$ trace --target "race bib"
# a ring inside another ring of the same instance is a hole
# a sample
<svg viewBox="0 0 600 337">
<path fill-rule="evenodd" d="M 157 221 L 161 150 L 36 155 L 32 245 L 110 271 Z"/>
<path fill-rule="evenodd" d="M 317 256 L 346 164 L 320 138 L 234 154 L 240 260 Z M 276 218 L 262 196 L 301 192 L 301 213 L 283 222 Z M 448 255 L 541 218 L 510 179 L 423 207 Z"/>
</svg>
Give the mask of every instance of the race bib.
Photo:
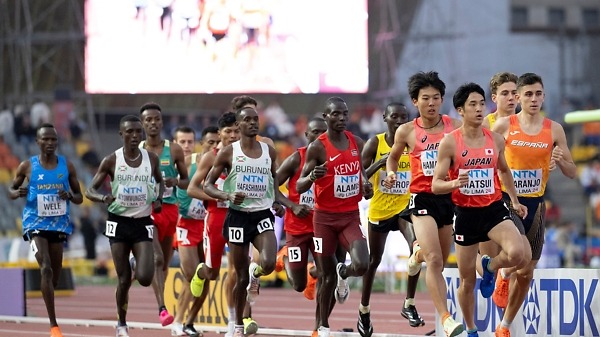
<svg viewBox="0 0 600 337">
<path fill-rule="evenodd" d="M 119 185 L 116 198 L 116 203 L 121 206 L 130 208 L 137 207 L 141 207 L 147 205 L 148 192 L 146 185 L 136 186 L 129 186 Z"/>
<path fill-rule="evenodd" d="M 165 185 L 165 189 L 162 196 L 164 198 L 172 197 L 174 188 L 172 187 L 166 187 Z"/>
<path fill-rule="evenodd" d="M 349 175 L 334 175 L 334 197 L 342 199 L 349 198 L 358 195 L 360 192 L 360 180 L 359 173 Z"/>
<path fill-rule="evenodd" d="M 206 210 L 202 201 L 198 199 L 192 198 L 191 202 L 188 209 L 187 216 L 193 219 L 200 220 L 204 220 L 206 216 Z"/>
<path fill-rule="evenodd" d="M 216 185 L 217 189 L 221 190 L 222 192 L 224 189 L 224 181 L 222 178 L 218 178 L 215 185 Z M 222 201 L 218 200 L 217 203 L 217 207 L 220 208 L 228 208 L 229 206 L 229 201 Z"/>
<path fill-rule="evenodd" d="M 149 239 L 153 239 L 153 237 L 154 225 L 149 225 L 145 226 L 148 233 L 148 237 Z"/>
<path fill-rule="evenodd" d="M 469 179 L 468 184 L 464 186 L 459 188 L 459 190 L 462 194 L 471 196 L 480 195 L 490 195 L 495 193 L 494 179 L 495 175 L 493 168 L 488 168 L 484 169 L 459 169 L 459 175 L 468 170 Z"/>
<path fill-rule="evenodd" d="M 297 262 L 301 262 L 302 258 L 301 250 L 300 247 L 288 247 L 288 261 L 293 263 Z"/>
<path fill-rule="evenodd" d="M 183 244 L 188 244 L 190 243 L 188 239 L 188 230 L 185 228 L 180 227 L 176 227 L 176 229 L 177 241 L 182 243 Z"/>
<path fill-rule="evenodd" d="M 115 237 L 118 223 L 113 221 L 108 221 L 107 219 L 106 223 L 105 234 L 108 237 Z"/>
<path fill-rule="evenodd" d="M 239 173 L 236 177 L 236 192 L 243 192 L 248 198 L 252 198 L 259 199 L 264 198 L 267 192 L 269 179 L 267 175 L 258 173 L 253 174 L 245 173 Z"/>
<path fill-rule="evenodd" d="M 408 208 L 411 209 L 415 208 L 415 202 L 416 194 L 413 193 L 412 192 L 410 196 Z"/>
<path fill-rule="evenodd" d="M 272 230 L 274 229 L 273 224 L 269 218 L 267 218 L 258 222 L 257 227 L 258 232 L 261 233 L 262 233 L 268 230 Z"/>
<path fill-rule="evenodd" d="M 542 184 L 542 169 L 534 169 L 532 170 L 512 170 L 511 169 L 515 187 L 518 195 L 528 194 L 541 192 Z"/>
<path fill-rule="evenodd" d="M 300 195 L 299 202 L 300 205 L 305 205 L 312 209 L 314 208 L 314 185 L 315 184 L 311 185 L 310 189 Z"/>
<path fill-rule="evenodd" d="M 322 238 L 313 237 L 313 241 L 314 249 L 315 253 L 322 253 L 323 249 L 322 244 Z"/>
<path fill-rule="evenodd" d="M 229 236 L 229 241 L 235 243 L 243 243 L 244 237 L 243 228 L 237 227 L 230 227 L 228 228 Z"/>
<path fill-rule="evenodd" d="M 31 240 L 30 249 L 31 247 L 32 252 L 34 255 L 38 252 L 38 248 L 36 242 L 33 240 Z"/>
<path fill-rule="evenodd" d="M 430 150 L 426 151 L 422 151 L 420 155 L 421 163 L 421 168 L 424 175 L 425 176 L 433 176 L 434 172 L 434 169 L 436 165 L 438 156 L 438 151 L 436 150 Z"/>
<path fill-rule="evenodd" d="M 66 200 L 61 199 L 57 194 L 37 194 L 37 204 L 38 216 L 61 216 L 66 214 L 67 205 Z"/>
<path fill-rule="evenodd" d="M 408 193 L 410 183 L 411 179 L 411 171 L 406 171 L 396 172 L 396 177 L 397 179 L 393 187 L 389 189 L 385 187 L 384 182 L 387 177 L 387 172 L 380 169 L 378 178 L 379 190 L 383 193 L 387 194 L 402 195 Z"/>
</svg>

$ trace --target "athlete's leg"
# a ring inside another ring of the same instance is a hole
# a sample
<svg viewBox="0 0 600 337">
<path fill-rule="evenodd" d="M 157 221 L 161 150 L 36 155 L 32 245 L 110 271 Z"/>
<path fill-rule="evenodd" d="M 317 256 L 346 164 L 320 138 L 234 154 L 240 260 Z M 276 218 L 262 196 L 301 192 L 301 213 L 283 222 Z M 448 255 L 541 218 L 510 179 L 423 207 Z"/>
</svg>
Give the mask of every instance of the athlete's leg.
<svg viewBox="0 0 600 337">
<path fill-rule="evenodd" d="M 203 290 L 202 295 L 198 298 L 193 298 L 190 291 L 189 286 L 184 286 L 184 290 L 187 290 L 189 297 L 193 299 L 192 306 L 189 310 L 186 321 L 186 325 L 193 325 L 194 322 L 198 313 L 202 307 L 207 296 L 210 285 L 210 279 L 206 279 Z M 200 262 L 205 261 L 204 255 L 204 251 L 202 241 L 195 247 L 189 247 L 196 251 L 190 255 L 194 263 L 189 263 L 186 260 L 186 271 L 184 271 L 184 275 L 188 285 L 192 278 L 195 271 L 195 268 Z M 182 272 L 183 270 L 183 260 L 182 262 Z M 189 306 L 189 301 L 186 302 Z M 180 246 L 180 250 L 183 248 Z M 188 247 L 182 247 L 187 249 Z"/>
<path fill-rule="evenodd" d="M 474 321 L 474 291 L 476 283 L 475 267 L 477 260 L 477 255 L 478 245 L 474 244 L 469 246 L 462 246 L 457 244 L 455 245 L 460 282 L 458 290 L 458 300 L 467 328 L 470 329 L 476 328 Z"/>
<path fill-rule="evenodd" d="M 111 244 L 111 251 L 114 265 L 117 276 L 116 302 L 117 306 L 118 324 L 120 326 L 126 326 L 126 319 L 128 304 L 128 292 L 131 285 L 131 268 L 129 262 L 129 255 L 132 248 L 130 244 L 123 242 L 115 242 Z M 144 268 L 139 267 L 140 263 L 136 259 L 136 272 Z"/>
<path fill-rule="evenodd" d="M 376 271 L 381 262 L 384 251 L 387 238 L 389 232 L 379 232 L 373 230 L 373 226 L 369 223 L 369 235 L 368 233 L 370 251 L 369 254 L 369 263 L 367 271 L 366 271 L 363 276 L 362 295 L 360 305 L 367 307 L 369 306 L 372 287 Z"/>
<path fill-rule="evenodd" d="M 41 290 L 48 315 L 51 327 L 58 326 L 56 319 L 54 296 L 54 291 L 57 284 L 62 266 L 62 251 L 63 243 L 49 243 L 47 239 L 39 235 L 32 237 L 32 249 L 37 249 L 35 256 L 39 266 L 41 275 Z M 57 271 L 54 265 L 58 264 Z M 60 258 L 56 255 L 60 254 Z"/>
</svg>

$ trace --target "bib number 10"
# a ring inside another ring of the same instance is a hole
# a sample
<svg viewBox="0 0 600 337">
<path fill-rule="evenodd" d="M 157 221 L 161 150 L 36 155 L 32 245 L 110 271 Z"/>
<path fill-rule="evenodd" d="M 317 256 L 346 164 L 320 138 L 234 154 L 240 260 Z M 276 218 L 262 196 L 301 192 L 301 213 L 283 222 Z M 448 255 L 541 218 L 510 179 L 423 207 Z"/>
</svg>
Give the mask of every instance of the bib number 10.
<svg viewBox="0 0 600 337">
<path fill-rule="evenodd" d="M 273 224 L 269 218 L 267 218 L 258 222 L 257 227 L 258 232 L 261 233 L 262 233 L 268 230 L 272 230 L 274 229 Z"/>
</svg>

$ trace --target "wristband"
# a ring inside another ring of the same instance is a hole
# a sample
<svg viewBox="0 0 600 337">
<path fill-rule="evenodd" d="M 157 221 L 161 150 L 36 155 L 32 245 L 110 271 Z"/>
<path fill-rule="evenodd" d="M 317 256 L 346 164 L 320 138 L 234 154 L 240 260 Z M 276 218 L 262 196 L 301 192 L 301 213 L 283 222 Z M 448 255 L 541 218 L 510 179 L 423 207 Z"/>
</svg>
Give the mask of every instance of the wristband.
<svg viewBox="0 0 600 337">
<path fill-rule="evenodd" d="M 314 169 L 313 172 L 312 170 L 309 176 L 309 180 L 312 182 L 315 182 L 317 179 L 314 173 Z"/>
<path fill-rule="evenodd" d="M 388 171 L 387 174 L 388 177 L 396 175 L 396 172 L 392 171 Z"/>
</svg>

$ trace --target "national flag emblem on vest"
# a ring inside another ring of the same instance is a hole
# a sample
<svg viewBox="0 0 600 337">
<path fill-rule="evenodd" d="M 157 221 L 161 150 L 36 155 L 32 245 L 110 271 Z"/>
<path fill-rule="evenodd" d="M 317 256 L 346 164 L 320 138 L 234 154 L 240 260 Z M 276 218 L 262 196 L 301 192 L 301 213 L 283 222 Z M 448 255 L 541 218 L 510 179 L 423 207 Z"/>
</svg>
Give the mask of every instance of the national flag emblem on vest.
<svg viewBox="0 0 600 337">
<path fill-rule="evenodd" d="M 459 234 L 455 235 L 456 239 L 456 241 L 463 242 L 464 240 L 464 236 L 462 235 L 457 235 Z"/>
<path fill-rule="evenodd" d="M 358 151 L 354 149 L 352 150 L 351 151 L 351 155 L 354 156 L 358 156 Z"/>
<path fill-rule="evenodd" d="M 489 148 L 486 148 L 485 150 L 485 154 L 488 155 L 493 155 L 493 149 Z"/>
<path fill-rule="evenodd" d="M 236 157 L 235 161 L 238 163 L 247 161 L 246 160 L 246 157 L 244 156 L 236 156 Z"/>
<path fill-rule="evenodd" d="M 420 215 L 424 215 L 427 214 L 427 210 L 425 209 L 421 209 L 423 210 L 419 210 L 416 212 Z"/>
<path fill-rule="evenodd" d="M 161 159 L 160 164 L 162 166 L 169 166 L 170 164 L 170 160 L 168 159 Z"/>
</svg>

